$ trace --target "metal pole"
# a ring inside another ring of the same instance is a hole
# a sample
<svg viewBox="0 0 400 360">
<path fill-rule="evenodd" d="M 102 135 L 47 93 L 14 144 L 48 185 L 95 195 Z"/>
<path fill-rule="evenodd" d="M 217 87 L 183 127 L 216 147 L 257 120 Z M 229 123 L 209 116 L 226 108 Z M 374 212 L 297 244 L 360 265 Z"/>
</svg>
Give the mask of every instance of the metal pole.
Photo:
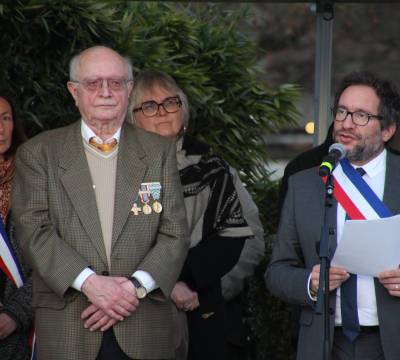
<svg viewBox="0 0 400 360">
<path fill-rule="evenodd" d="M 331 75 L 332 53 L 332 39 L 334 11 L 334 7 L 333 0 L 317 0 L 316 5 L 316 15 L 317 19 L 316 30 L 316 47 L 315 70 L 314 112 L 315 111 L 314 120 L 315 118 L 314 145 L 317 145 L 323 142 L 326 136 L 331 117 L 330 113 L 331 93 Z"/>
</svg>

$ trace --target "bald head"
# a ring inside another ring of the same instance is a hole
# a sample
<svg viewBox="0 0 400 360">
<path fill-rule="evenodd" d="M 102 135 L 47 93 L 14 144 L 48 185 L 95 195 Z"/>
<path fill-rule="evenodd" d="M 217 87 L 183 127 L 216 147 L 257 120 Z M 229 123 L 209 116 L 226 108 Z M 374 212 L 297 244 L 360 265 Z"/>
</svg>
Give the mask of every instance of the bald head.
<svg viewBox="0 0 400 360">
<path fill-rule="evenodd" d="M 70 67 L 71 79 L 67 84 L 68 89 L 74 99 L 83 120 L 99 137 L 104 138 L 115 133 L 122 124 L 126 116 L 129 101 L 129 97 L 132 87 L 132 69 L 129 60 L 123 57 L 115 51 L 109 48 L 102 46 L 96 46 L 83 51 L 72 59 Z"/>
<path fill-rule="evenodd" d="M 97 62 L 102 61 L 106 58 L 114 59 L 116 62 L 120 61 L 124 69 L 125 74 L 127 79 L 132 80 L 133 78 L 132 65 L 130 59 L 122 56 L 119 53 L 112 49 L 104 46 L 95 46 L 87 49 L 76 55 L 71 59 L 69 68 L 69 72 L 70 80 L 76 80 L 86 74 L 81 73 L 82 64 L 86 62 Z"/>
</svg>

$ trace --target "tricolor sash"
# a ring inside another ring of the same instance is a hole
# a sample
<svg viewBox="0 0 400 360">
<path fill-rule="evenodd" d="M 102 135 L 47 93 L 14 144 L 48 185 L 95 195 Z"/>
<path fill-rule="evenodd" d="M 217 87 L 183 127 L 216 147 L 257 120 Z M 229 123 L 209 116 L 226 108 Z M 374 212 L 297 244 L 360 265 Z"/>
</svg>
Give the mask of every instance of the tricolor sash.
<svg viewBox="0 0 400 360">
<path fill-rule="evenodd" d="M 23 275 L 21 269 L 20 264 L 10 243 L 7 237 L 4 227 L 3 223 L 0 219 L 0 268 L 6 275 L 17 287 L 21 287 L 24 282 Z"/>
<path fill-rule="evenodd" d="M 392 213 L 378 197 L 356 170 L 352 167 L 347 159 L 342 159 L 333 172 L 334 182 L 334 191 L 333 195 L 338 202 L 344 209 L 350 219 L 357 220 L 372 220 L 392 216 Z"/>
<path fill-rule="evenodd" d="M 0 218 L 0 269 L 5 273 L 9 280 L 13 282 L 19 289 L 24 283 L 24 277 L 22 272 L 20 263 L 10 242 L 7 236 L 2 220 Z M 32 329 L 29 335 L 29 342 L 32 349 L 31 360 L 36 359 L 35 342 L 35 335 L 33 329 Z"/>
</svg>

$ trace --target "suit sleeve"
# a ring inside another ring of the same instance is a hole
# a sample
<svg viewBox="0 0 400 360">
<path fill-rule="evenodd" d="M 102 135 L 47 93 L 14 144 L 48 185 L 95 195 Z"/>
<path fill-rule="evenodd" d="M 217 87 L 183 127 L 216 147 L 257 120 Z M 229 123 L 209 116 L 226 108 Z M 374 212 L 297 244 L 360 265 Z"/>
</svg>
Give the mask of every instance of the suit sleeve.
<svg viewBox="0 0 400 360">
<path fill-rule="evenodd" d="M 299 236 L 298 232 L 303 230 L 297 228 L 295 206 L 295 195 L 293 183 L 293 177 L 290 177 L 288 191 L 283 205 L 277 237 L 273 251 L 271 261 L 267 269 L 265 276 L 266 284 L 271 293 L 287 302 L 299 305 L 310 305 L 314 304 L 308 296 L 307 287 L 308 278 L 311 270 L 306 268 L 304 260 L 303 250 L 300 244 Z M 307 211 L 305 207 L 302 211 Z"/>
<path fill-rule="evenodd" d="M 163 298 L 168 298 L 182 268 L 183 263 L 186 257 L 189 245 L 189 237 L 185 210 L 181 186 L 176 163 L 176 147 L 175 143 L 171 142 L 165 154 L 165 159 L 163 167 L 163 196 L 162 200 L 163 208 L 157 235 L 154 245 L 143 260 L 137 269 L 148 272 L 153 278 L 161 290 Z M 159 299 L 157 291 L 148 294 L 150 296 L 154 295 L 154 298 Z"/>
<path fill-rule="evenodd" d="M 56 167 L 56 164 L 48 164 L 48 157 L 44 156 L 45 151 L 35 151 L 24 144 L 18 149 L 16 159 L 16 173 L 14 183 L 12 201 L 12 217 L 15 224 L 15 237 L 21 248 L 24 256 L 31 267 L 58 296 L 63 296 L 74 280 L 83 269 L 89 266 L 88 262 L 60 237 L 52 221 L 52 215 L 49 210 L 50 206 L 48 192 L 51 174 L 49 169 Z"/>
</svg>

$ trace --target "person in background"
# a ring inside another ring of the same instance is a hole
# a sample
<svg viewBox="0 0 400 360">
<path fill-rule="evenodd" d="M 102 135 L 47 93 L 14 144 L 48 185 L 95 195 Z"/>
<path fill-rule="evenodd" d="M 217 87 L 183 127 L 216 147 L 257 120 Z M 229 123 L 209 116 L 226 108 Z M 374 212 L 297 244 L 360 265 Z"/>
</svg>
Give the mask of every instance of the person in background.
<svg viewBox="0 0 400 360">
<path fill-rule="evenodd" d="M 328 129 L 327 135 L 323 143 L 313 148 L 303 152 L 298 155 L 287 164 L 285 168 L 283 176 L 280 182 L 279 188 L 278 205 L 279 213 L 281 211 L 288 187 L 288 180 L 290 176 L 300 171 L 320 165 L 323 159 L 328 153 L 329 148 L 333 143 L 332 135 L 333 129 L 333 122 Z"/>
<path fill-rule="evenodd" d="M 174 359 L 173 308 L 169 298 L 186 256 L 188 247 L 187 224 L 177 169 L 174 142 L 136 128 L 125 122 L 132 85 L 132 66 L 129 60 L 108 47 L 96 46 L 85 50 L 73 57 L 70 63 L 70 79 L 67 86 L 80 112 L 81 120 L 62 128 L 43 132 L 20 146 L 16 158 L 16 172 L 12 202 L 12 218 L 15 222 L 16 238 L 33 270 L 33 298 L 38 360 L 84 360 Z"/>
<path fill-rule="evenodd" d="M 347 151 L 346 156 L 336 167 L 332 175 L 342 191 L 334 192 L 333 206 L 327 216 L 327 225 L 332 235 L 330 257 L 341 239 L 346 219 L 360 220 L 359 212 L 369 219 L 371 212 L 366 213 L 365 203 L 373 201 L 371 207 L 381 216 L 388 216 L 400 213 L 400 157 L 387 151 L 384 146 L 394 134 L 400 117 L 400 95 L 393 84 L 367 72 L 351 73 L 344 78 L 336 94 L 333 110 L 334 121 L 333 140 L 342 144 Z M 323 180 L 318 174 L 318 166 L 294 174 L 289 179 L 288 191 L 283 206 L 277 238 L 270 263 L 265 275 L 267 285 L 271 293 L 290 303 L 301 306 L 300 327 L 297 355 L 298 360 L 324 359 L 324 319 L 313 312 L 317 298 L 320 273 L 320 260 L 316 251 L 324 221 L 324 200 L 325 186 Z M 396 360 L 400 358 L 400 345 L 397 339 L 400 328 L 400 268 L 388 269 L 375 277 L 359 274 L 351 274 L 344 267 L 330 266 L 329 271 L 329 306 L 331 339 L 330 346 L 332 360 L 373 360 L 377 359 Z M 353 206 L 348 206 L 348 199 L 352 200 Z M 382 238 L 377 233 L 376 242 Z"/>
<path fill-rule="evenodd" d="M 237 172 L 234 168 L 230 167 L 230 171 L 232 175 L 235 188 L 238 194 L 244 217 L 246 221 L 254 233 L 254 237 L 247 239 L 239 259 L 233 269 L 223 276 L 221 281 L 222 289 L 222 293 L 225 303 L 226 318 L 228 333 L 228 360 L 241 360 L 247 358 L 248 345 L 247 338 L 248 332 L 246 327 L 243 322 L 245 306 L 243 295 L 245 288 L 246 279 L 253 275 L 256 267 L 261 261 L 265 255 L 265 250 L 264 229 L 259 217 L 259 211 L 251 196 L 242 183 Z"/>
<path fill-rule="evenodd" d="M 9 218 L 9 214 L 11 203 L 12 179 L 13 181 L 15 170 L 15 155 L 17 147 L 26 139 L 20 123 L 17 118 L 12 102 L 8 96 L 0 91 L 0 219 L 1 223 L 0 226 L 3 230 L 7 229 L 6 233 L 0 234 L 0 240 L 4 246 L 6 243 L 5 238 L 8 238 L 13 251 L 16 256 L 16 260 L 20 266 L 21 275 L 26 279 L 25 283 L 21 287 L 17 287 L 4 271 L 8 261 L 2 258 L 3 265 L 0 268 L 0 360 L 25 360 L 29 359 L 31 350 L 28 344 L 28 339 L 33 320 L 33 311 L 31 307 L 31 287 L 32 283 L 29 274 L 29 270 L 22 260 L 19 248 L 12 237 L 13 227 Z M 0 257 L 4 256 L 4 247 L 0 252 Z"/>
<path fill-rule="evenodd" d="M 177 344 L 177 359 L 204 360 L 220 360 L 229 359 L 226 314 L 221 288 L 221 278 L 229 272 L 237 263 L 245 241 L 255 241 L 251 237 L 253 233 L 243 217 L 238 195 L 234 185 L 228 164 L 219 157 L 213 154 L 209 146 L 185 134 L 189 119 L 189 108 L 186 96 L 169 75 L 158 71 L 146 70 L 138 75 L 133 89 L 131 102 L 133 119 L 136 126 L 165 137 L 176 139 L 177 145 L 176 154 L 190 232 L 190 249 L 178 281 L 173 289 L 171 297 L 179 311 L 179 324 Z M 187 324 L 188 334 L 185 330 Z"/>
</svg>

